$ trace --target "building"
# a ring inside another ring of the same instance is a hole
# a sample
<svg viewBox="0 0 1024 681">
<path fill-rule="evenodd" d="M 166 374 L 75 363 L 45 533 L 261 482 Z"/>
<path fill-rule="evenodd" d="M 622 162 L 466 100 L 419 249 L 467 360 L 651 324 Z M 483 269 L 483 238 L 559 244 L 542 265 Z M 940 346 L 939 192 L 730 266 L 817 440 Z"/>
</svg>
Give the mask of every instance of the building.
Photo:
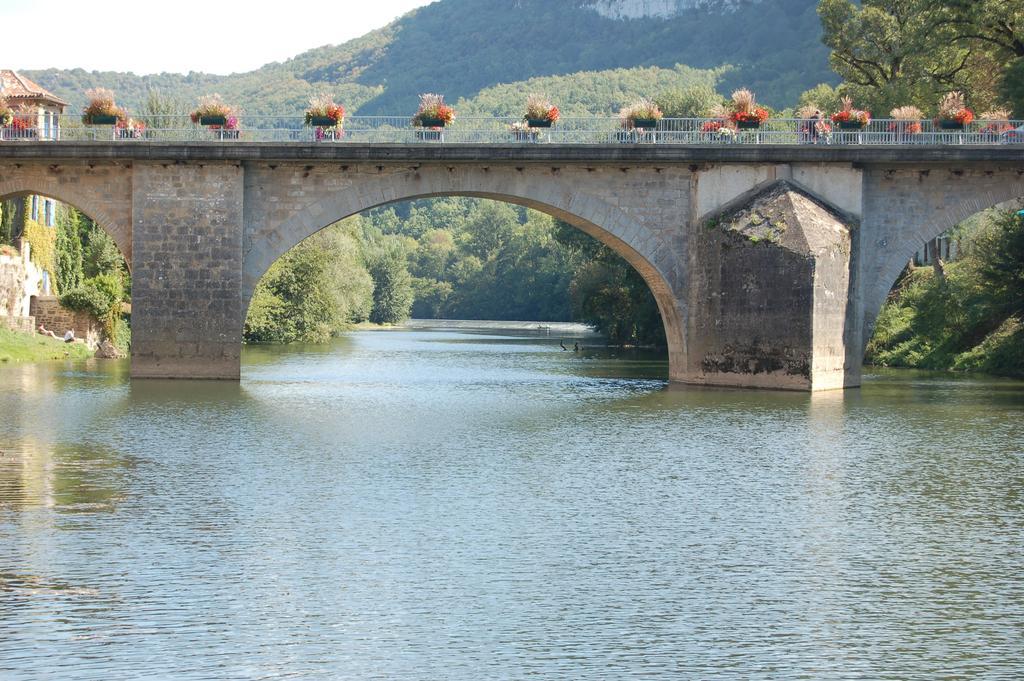
<svg viewBox="0 0 1024 681">
<path fill-rule="evenodd" d="M 27 78 L 10 69 L 0 69 L 0 95 L 14 111 L 17 119 L 21 123 L 12 127 L 18 127 L 27 124 L 26 128 L 34 138 L 55 140 L 60 138 L 60 117 L 69 104 Z M 5 139 L 16 138 L 19 130 L 6 130 Z"/>
</svg>

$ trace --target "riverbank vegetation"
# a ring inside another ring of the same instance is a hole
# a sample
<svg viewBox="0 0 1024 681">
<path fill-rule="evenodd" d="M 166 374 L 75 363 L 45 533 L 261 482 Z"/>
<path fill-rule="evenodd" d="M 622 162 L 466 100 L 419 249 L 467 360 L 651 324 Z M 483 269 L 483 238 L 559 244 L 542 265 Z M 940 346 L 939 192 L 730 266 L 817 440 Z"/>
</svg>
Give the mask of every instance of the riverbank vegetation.
<svg viewBox="0 0 1024 681">
<path fill-rule="evenodd" d="M 877 320 L 875 335 L 869 344 L 866 359 L 871 363 L 887 366 L 974 371 L 1024 378 L 1024 217 L 1013 211 L 992 211 L 982 217 L 969 233 L 959 235 L 962 256 L 958 261 L 935 267 L 908 267 Z"/>
</svg>

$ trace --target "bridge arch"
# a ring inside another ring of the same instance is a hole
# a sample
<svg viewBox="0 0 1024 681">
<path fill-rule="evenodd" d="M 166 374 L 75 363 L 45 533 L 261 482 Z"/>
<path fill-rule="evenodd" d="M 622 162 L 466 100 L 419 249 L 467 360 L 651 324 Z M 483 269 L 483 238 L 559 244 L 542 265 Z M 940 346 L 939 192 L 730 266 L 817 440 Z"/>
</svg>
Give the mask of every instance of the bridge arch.
<svg viewBox="0 0 1024 681">
<path fill-rule="evenodd" d="M 640 274 L 653 294 L 663 321 L 669 353 L 670 378 L 681 372 L 686 357 L 684 299 L 673 289 L 671 276 L 682 270 L 678 249 L 669 248 L 637 216 L 560 178 L 557 172 L 544 174 L 494 169 L 473 174 L 443 167 L 360 175 L 361 186 L 346 185 L 327 192 L 276 222 L 261 220 L 264 215 L 256 187 L 247 187 L 241 310 L 243 323 L 257 283 L 275 261 L 306 238 L 340 220 L 383 205 L 435 197 L 458 196 L 488 199 L 524 206 L 553 216 L 588 234 L 620 255 Z"/>
<path fill-rule="evenodd" d="M 862 355 L 874 331 L 875 322 L 892 288 L 909 261 L 924 245 L 966 219 L 989 209 L 1024 197 L 1024 172 L 1016 168 L 969 170 L 957 168 L 917 168 L 897 171 L 875 169 L 866 173 L 863 230 L 861 248 L 866 257 L 860 274 L 863 284 L 863 324 L 860 349 Z"/>
<path fill-rule="evenodd" d="M 123 256 L 130 271 L 132 267 L 132 223 L 130 182 L 122 187 L 112 186 L 108 183 L 103 187 L 97 187 L 93 182 L 73 183 L 60 181 L 60 173 L 52 171 L 43 173 L 39 172 L 12 173 L 0 177 L 0 200 L 7 200 L 32 195 L 39 195 L 71 206 L 85 214 L 110 235 Z"/>
</svg>

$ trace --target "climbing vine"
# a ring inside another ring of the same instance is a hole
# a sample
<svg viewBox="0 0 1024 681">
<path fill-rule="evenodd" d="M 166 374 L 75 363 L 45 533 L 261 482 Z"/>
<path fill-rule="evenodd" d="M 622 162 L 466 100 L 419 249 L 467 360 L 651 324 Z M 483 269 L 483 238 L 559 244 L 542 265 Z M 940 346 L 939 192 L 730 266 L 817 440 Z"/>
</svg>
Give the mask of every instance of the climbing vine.
<svg viewBox="0 0 1024 681">
<path fill-rule="evenodd" d="M 56 233 L 54 229 L 50 228 L 39 222 L 30 218 L 31 211 L 30 199 L 26 199 L 24 227 L 23 238 L 31 245 L 30 256 L 31 261 L 38 267 L 51 273 L 53 287 L 56 288 L 56 280 L 52 275 L 56 271 L 55 262 L 55 250 Z"/>
</svg>

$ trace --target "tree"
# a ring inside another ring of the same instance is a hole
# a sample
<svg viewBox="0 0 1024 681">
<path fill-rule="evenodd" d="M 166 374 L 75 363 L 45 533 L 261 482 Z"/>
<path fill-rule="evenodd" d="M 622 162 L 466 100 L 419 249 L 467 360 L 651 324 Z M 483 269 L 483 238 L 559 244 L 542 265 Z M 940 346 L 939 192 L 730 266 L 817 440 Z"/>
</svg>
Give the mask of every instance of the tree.
<svg viewBox="0 0 1024 681">
<path fill-rule="evenodd" d="M 352 322 L 365 320 L 369 315 L 372 298 L 373 283 L 363 263 L 359 245 L 352 233 L 339 226 L 331 226 L 302 242 L 276 262 L 258 283 L 247 316 L 244 331 L 245 342 L 278 343 L 307 342 L 324 342 Z"/>
<path fill-rule="evenodd" d="M 808 90 L 801 94 L 798 103 L 798 109 L 809 106 L 813 106 L 821 110 L 824 114 L 829 115 L 841 109 L 840 99 L 843 93 L 839 89 L 823 83 L 818 85 L 813 88 Z"/>
<path fill-rule="evenodd" d="M 1007 57 L 1019 58 L 1024 56 L 1024 0 L 937 0 L 932 3 L 933 10 L 942 10 L 942 24 L 952 30 L 953 40 L 962 43 L 979 43 Z"/>
<path fill-rule="evenodd" d="M 55 257 L 57 290 L 61 292 L 71 291 L 81 285 L 84 277 L 82 249 L 79 234 L 79 216 L 78 211 L 62 206 L 58 213 L 55 249 Z"/>
<path fill-rule="evenodd" d="M 404 260 L 396 257 L 382 257 L 373 262 L 369 270 L 374 282 L 373 306 L 370 315 L 370 321 L 380 324 L 392 324 L 399 323 L 409 317 L 414 297 L 411 276 L 406 268 Z"/>
<path fill-rule="evenodd" d="M 722 102 L 722 97 L 708 84 L 699 83 L 680 88 L 673 89 L 664 92 L 657 97 L 655 101 L 666 117 L 673 118 L 700 118 L 708 116 L 715 105 Z"/>
<path fill-rule="evenodd" d="M 1019 315 L 1024 313 L 1024 217 L 1013 210 L 998 215 L 993 222 L 993 228 L 977 240 L 974 254 L 981 263 L 980 272 L 988 288 L 1006 315 Z"/>
<path fill-rule="evenodd" d="M 818 9 L 823 29 L 823 41 L 831 50 L 830 63 L 846 82 L 846 86 L 859 105 L 881 113 L 897 106 L 911 104 L 930 110 L 943 92 L 966 86 L 972 46 L 958 40 L 948 14 L 932 0 L 863 0 L 858 7 L 849 0 L 821 0 Z"/>
<path fill-rule="evenodd" d="M 413 295 L 412 278 L 408 270 L 406 254 L 399 240 L 392 238 L 386 238 L 374 246 L 368 259 L 368 270 L 373 282 L 373 305 L 369 321 L 380 324 L 396 324 L 408 318 L 413 304 Z"/>
<path fill-rule="evenodd" d="M 999 88 L 1000 95 L 1011 107 L 1014 113 L 1018 117 L 1024 116 L 1024 57 L 1015 60 L 1007 67 L 1003 73 Z"/>
</svg>

